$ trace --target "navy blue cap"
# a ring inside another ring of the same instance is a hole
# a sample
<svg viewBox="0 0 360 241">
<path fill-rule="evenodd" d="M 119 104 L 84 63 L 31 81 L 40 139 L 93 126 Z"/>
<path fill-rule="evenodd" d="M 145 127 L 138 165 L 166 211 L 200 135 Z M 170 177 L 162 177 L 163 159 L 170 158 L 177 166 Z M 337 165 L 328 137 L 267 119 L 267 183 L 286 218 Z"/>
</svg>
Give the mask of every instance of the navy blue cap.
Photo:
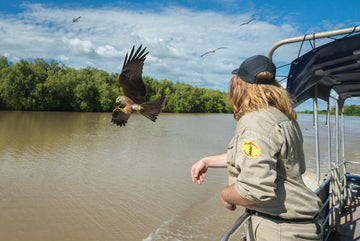
<svg viewBox="0 0 360 241">
<path fill-rule="evenodd" d="M 243 61 L 239 68 L 232 71 L 232 74 L 236 74 L 244 81 L 250 83 L 269 83 L 275 81 L 276 67 L 274 64 L 270 59 L 265 56 L 261 55 L 255 55 Z M 269 80 L 260 80 L 255 77 L 259 74 L 259 73 L 265 71 L 269 72 L 273 74 L 274 78 Z"/>
</svg>

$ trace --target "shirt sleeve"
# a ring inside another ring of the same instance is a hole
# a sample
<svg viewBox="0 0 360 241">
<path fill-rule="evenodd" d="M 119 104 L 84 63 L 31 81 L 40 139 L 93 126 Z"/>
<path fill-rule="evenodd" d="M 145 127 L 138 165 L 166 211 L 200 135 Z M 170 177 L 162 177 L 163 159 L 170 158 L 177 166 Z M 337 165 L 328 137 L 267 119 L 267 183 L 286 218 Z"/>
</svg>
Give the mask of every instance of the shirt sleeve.
<svg viewBox="0 0 360 241">
<path fill-rule="evenodd" d="M 278 135 L 276 128 L 272 128 L 272 130 L 268 130 L 269 133 L 263 134 L 253 130 L 245 130 L 237 139 L 237 148 L 235 160 L 235 164 L 241 171 L 238 176 L 234 187 L 241 196 L 256 203 L 261 202 L 265 202 L 270 200 L 276 198 L 276 185 L 275 181 L 277 177 L 276 164 L 277 166 L 277 158 L 281 145 L 280 137 L 281 140 L 281 135 Z"/>
</svg>

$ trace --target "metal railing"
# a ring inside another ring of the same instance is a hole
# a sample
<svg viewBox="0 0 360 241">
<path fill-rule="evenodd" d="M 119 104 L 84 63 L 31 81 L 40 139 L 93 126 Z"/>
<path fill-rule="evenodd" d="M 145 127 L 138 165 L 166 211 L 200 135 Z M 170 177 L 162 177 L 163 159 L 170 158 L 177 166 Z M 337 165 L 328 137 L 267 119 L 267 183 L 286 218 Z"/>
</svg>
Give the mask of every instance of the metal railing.
<svg viewBox="0 0 360 241">
<path fill-rule="evenodd" d="M 327 31 L 325 32 L 317 33 L 301 36 L 286 39 L 279 41 L 272 46 L 269 50 L 267 54 L 267 56 L 271 59 L 276 49 L 283 45 L 288 44 L 305 41 L 307 40 L 311 40 L 324 38 L 331 37 L 348 34 L 353 33 L 360 32 L 360 26 L 355 26 L 355 27 L 343 29 Z"/>
<path fill-rule="evenodd" d="M 231 226 L 231 227 L 227 229 L 225 233 L 223 235 L 221 239 L 221 241 L 227 241 L 231 239 L 237 232 L 240 228 L 242 228 L 245 223 L 250 217 L 250 215 L 246 212 L 240 216 Z"/>
</svg>

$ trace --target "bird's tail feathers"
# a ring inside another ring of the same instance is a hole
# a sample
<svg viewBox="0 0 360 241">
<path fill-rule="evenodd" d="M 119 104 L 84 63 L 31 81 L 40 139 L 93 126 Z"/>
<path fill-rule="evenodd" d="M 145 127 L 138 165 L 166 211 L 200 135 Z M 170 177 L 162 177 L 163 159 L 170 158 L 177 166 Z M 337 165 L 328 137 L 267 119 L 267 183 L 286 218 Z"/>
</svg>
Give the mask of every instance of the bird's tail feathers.
<svg viewBox="0 0 360 241">
<path fill-rule="evenodd" d="M 142 110 L 141 108 L 140 113 L 146 117 L 154 122 L 157 118 L 157 116 L 161 113 L 166 95 L 165 95 L 151 101 L 146 102 L 141 104 Z"/>
</svg>

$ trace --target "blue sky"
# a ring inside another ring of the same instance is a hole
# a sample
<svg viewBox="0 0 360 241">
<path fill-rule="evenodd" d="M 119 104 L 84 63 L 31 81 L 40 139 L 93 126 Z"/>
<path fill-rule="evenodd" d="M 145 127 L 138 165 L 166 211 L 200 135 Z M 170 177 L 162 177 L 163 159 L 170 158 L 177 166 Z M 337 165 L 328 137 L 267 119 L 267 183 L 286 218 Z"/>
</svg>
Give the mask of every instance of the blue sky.
<svg viewBox="0 0 360 241">
<path fill-rule="evenodd" d="M 135 45 L 143 44 L 150 51 L 144 66 L 144 75 L 159 79 L 167 79 L 174 82 L 179 81 L 202 87 L 227 91 L 228 82 L 231 77 L 231 70 L 238 67 L 243 60 L 255 54 L 266 54 L 271 46 L 282 39 L 342 28 L 349 28 L 360 24 L 360 0 L 326 1 L 321 0 L 287 1 L 282 0 L 272 1 L 227 0 L 169 1 L 104 1 L 63 0 L 7 1 L 1 0 L 0 5 L 0 55 L 6 56 L 11 62 L 16 62 L 20 59 L 29 59 L 40 58 L 57 60 L 77 69 L 91 67 L 119 73 L 126 53 Z M 282 47 L 275 52 L 273 60 L 277 66 L 287 63 L 296 57 L 300 44 Z M 200 57 L 203 53 L 218 47 L 227 47 L 210 54 Z M 278 69 L 278 75 L 287 75 L 288 68 Z M 240 25 L 251 19 L 256 19 L 247 25 Z M 304 52 L 310 49 L 310 45 L 302 47 Z M 72 23 L 72 19 L 81 16 L 79 21 Z M 317 45 L 326 42 L 322 39 Z"/>
</svg>

